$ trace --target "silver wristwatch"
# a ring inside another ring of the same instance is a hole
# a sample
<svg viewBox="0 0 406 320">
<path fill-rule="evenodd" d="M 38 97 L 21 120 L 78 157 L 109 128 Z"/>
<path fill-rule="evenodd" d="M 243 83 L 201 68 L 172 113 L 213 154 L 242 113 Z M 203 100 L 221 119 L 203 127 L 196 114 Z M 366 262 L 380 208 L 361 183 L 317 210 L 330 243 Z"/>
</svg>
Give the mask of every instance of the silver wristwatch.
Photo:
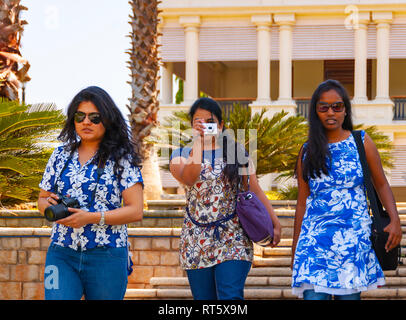
<svg viewBox="0 0 406 320">
<path fill-rule="evenodd" d="M 101 217 L 99 223 L 99 225 L 104 225 L 105 223 L 105 212 L 101 212 Z"/>
</svg>

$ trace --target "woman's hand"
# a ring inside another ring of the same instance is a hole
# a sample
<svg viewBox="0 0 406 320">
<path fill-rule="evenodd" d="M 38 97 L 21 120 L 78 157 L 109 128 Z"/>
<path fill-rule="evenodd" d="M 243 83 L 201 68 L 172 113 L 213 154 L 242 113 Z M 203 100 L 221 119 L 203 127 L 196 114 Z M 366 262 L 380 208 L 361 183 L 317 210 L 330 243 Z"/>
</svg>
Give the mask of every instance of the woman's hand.
<svg viewBox="0 0 406 320">
<path fill-rule="evenodd" d="M 98 223 L 100 220 L 100 214 L 95 212 L 89 212 L 81 209 L 73 208 L 68 208 L 69 212 L 73 213 L 69 216 L 65 218 L 56 221 L 56 223 L 64 225 L 68 227 L 76 228 L 80 228 L 84 226 L 85 225 L 92 223 Z"/>
<path fill-rule="evenodd" d="M 279 243 L 281 239 L 281 226 L 278 220 L 277 219 L 277 223 L 274 224 L 273 228 L 274 234 L 272 243 L 270 245 L 272 248 L 277 246 Z M 273 222 L 275 222 L 274 220 Z"/>
<path fill-rule="evenodd" d="M 203 138 L 204 136 L 204 128 L 205 128 L 203 124 L 205 123 L 205 120 L 203 119 L 198 118 L 193 121 L 192 131 L 193 139 Z"/>
<path fill-rule="evenodd" d="M 58 203 L 59 198 L 58 195 L 54 194 L 55 193 L 50 193 L 48 197 L 46 199 L 50 206 L 53 205 L 57 205 Z"/>
<path fill-rule="evenodd" d="M 54 205 L 58 204 L 58 201 L 59 197 L 55 194 L 49 191 L 44 191 L 46 190 L 41 189 L 39 194 L 38 201 L 38 209 L 43 215 L 45 210 L 45 209 L 52 205 Z"/>
<path fill-rule="evenodd" d="M 385 248 L 387 252 L 391 250 L 397 246 L 400 242 L 402 238 L 402 232 L 399 218 L 393 221 L 391 218 L 391 222 L 385 227 L 383 231 L 388 232 L 389 234 L 387 242 L 385 246 Z"/>
</svg>

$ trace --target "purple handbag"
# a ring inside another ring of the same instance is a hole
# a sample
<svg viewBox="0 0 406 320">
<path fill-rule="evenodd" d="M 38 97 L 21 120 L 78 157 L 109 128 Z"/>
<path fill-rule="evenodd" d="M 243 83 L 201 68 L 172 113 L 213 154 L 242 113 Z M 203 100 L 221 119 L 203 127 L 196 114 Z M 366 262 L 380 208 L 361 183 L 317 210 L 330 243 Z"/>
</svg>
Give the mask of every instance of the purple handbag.
<svg viewBox="0 0 406 320">
<path fill-rule="evenodd" d="M 248 190 L 248 191 L 238 193 L 237 197 L 236 212 L 239 218 L 241 224 L 244 230 L 252 241 L 261 246 L 267 246 L 272 242 L 274 234 L 273 229 L 273 224 L 268 212 L 263 203 L 258 198 L 255 193 Z"/>
</svg>

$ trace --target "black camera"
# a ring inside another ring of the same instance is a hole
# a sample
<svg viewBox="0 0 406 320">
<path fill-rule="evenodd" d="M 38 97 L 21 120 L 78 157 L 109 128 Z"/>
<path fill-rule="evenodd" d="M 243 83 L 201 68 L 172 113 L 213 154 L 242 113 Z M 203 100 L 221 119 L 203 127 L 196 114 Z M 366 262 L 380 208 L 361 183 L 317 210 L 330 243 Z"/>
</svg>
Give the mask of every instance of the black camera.
<svg viewBox="0 0 406 320">
<path fill-rule="evenodd" d="M 77 199 L 65 196 L 60 196 L 58 200 L 57 199 L 58 204 L 56 205 L 52 205 L 46 208 L 44 212 L 44 215 L 47 220 L 52 222 L 57 220 L 62 219 L 72 214 L 73 213 L 69 212 L 68 208 L 80 208 L 80 205 Z"/>
</svg>

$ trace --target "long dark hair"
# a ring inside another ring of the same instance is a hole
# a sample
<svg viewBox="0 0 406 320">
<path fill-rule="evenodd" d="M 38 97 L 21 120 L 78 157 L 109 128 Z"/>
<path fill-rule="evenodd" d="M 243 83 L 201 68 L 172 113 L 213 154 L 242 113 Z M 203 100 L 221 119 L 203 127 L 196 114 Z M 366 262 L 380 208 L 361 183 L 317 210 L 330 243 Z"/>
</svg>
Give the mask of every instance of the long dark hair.
<svg viewBox="0 0 406 320">
<path fill-rule="evenodd" d="M 223 126 L 223 133 L 219 136 L 223 139 L 219 141 L 223 148 L 223 159 L 226 165 L 223 171 L 223 175 L 232 186 L 240 182 L 239 168 L 247 165 L 239 163 L 239 158 L 237 154 L 239 151 L 244 149 L 229 135 L 225 133 L 225 126 Z M 219 123 L 223 122 L 222 110 L 219 104 L 214 100 L 210 98 L 204 97 L 196 100 L 189 110 L 189 116 L 191 121 L 193 121 L 193 117 L 197 109 L 202 109 L 208 111 L 218 119 Z"/>
<path fill-rule="evenodd" d="M 326 160 L 331 159 L 331 156 L 328 147 L 328 141 L 324 127 L 319 118 L 316 111 L 316 106 L 319 101 L 322 94 L 331 90 L 335 90 L 342 99 L 345 106 L 345 113 L 346 113 L 342 127 L 345 130 L 353 131 L 351 104 L 348 94 L 339 81 L 329 79 L 321 83 L 314 92 L 312 96 L 309 108 L 309 128 L 307 144 L 303 151 L 304 156 L 303 161 L 303 179 L 307 182 L 311 178 L 320 177 L 321 173 L 328 174 L 328 168 Z"/>
<path fill-rule="evenodd" d="M 105 129 L 105 133 L 98 150 L 93 160 L 94 163 L 105 163 L 110 157 L 114 162 L 114 171 L 120 178 L 123 168 L 119 161 L 125 159 L 130 160 L 133 165 L 140 166 L 141 160 L 139 156 L 135 151 L 129 128 L 122 114 L 108 93 L 104 90 L 96 86 L 90 86 L 80 91 L 71 101 L 67 109 L 67 119 L 58 139 L 65 143 L 65 149 L 72 154 L 79 146 L 81 142 L 76 132 L 74 122 L 74 115 L 79 106 L 82 102 L 92 102 L 96 107 L 101 115 L 102 123 Z"/>
</svg>

